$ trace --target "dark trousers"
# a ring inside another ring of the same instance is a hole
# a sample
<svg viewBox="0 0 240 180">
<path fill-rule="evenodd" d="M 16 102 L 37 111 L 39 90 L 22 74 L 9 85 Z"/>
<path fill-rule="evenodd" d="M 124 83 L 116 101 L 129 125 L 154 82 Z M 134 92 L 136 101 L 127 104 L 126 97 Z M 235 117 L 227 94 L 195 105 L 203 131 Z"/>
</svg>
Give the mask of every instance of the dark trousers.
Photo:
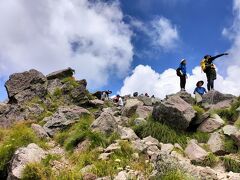
<svg viewBox="0 0 240 180">
<path fill-rule="evenodd" d="M 210 74 L 207 73 L 206 76 L 207 74 L 207 87 L 208 91 L 215 89 L 214 88 L 214 82 L 215 78 Z"/>
<path fill-rule="evenodd" d="M 186 81 L 186 76 L 180 76 L 180 85 L 181 89 L 185 89 Z"/>
</svg>

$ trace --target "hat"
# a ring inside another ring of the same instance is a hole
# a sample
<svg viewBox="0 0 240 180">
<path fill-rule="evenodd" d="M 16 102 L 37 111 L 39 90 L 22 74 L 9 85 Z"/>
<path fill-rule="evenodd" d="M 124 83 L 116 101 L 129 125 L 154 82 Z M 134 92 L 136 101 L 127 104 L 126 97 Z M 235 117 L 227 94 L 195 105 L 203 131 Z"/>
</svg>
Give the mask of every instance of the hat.
<svg viewBox="0 0 240 180">
<path fill-rule="evenodd" d="M 198 81 L 196 85 L 197 86 L 199 86 L 200 82 L 203 86 L 204 82 L 205 81 Z"/>
<path fill-rule="evenodd" d="M 186 59 L 182 59 L 181 62 L 181 63 L 185 61 L 186 61 Z"/>
</svg>

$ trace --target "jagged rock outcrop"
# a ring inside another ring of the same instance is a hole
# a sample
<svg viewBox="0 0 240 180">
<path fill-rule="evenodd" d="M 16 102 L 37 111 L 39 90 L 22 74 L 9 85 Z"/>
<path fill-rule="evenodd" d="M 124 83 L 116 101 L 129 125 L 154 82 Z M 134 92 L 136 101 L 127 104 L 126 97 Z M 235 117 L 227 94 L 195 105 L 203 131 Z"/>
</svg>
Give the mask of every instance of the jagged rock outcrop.
<svg viewBox="0 0 240 180">
<path fill-rule="evenodd" d="M 44 120 L 42 120 L 46 122 L 43 127 L 46 132 L 51 136 L 53 136 L 56 132 L 65 128 L 74 123 L 75 123 L 80 120 L 80 119 L 83 115 L 90 114 L 89 111 L 81 107 L 72 105 L 73 106 L 63 106 L 58 108 L 57 112 L 52 115 L 52 116 L 44 118 Z"/>
<path fill-rule="evenodd" d="M 153 118 L 157 121 L 158 121 L 169 124 L 170 126 L 174 126 L 176 128 L 185 130 L 187 129 L 194 118 L 196 114 L 194 113 L 196 113 L 192 106 L 178 96 L 171 96 L 156 106 L 155 105 L 153 112 Z"/>
<path fill-rule="evenodd" d="M 172 96 L 178 96 L 185 101 L 190 104 L 193 105 L 195 102 L 194 98 L 191 96 L 191 94 L 185 91 L 181 91 L 175 94 L 169 95 L 167 95 L 167 99 L 168 98 Z"/>
<path fill-rule="evenodd" d="M 20 148 L 15 152 L 13 157 L 10 163 L 10 166 L 7 179 L 10 180 L 20 179 L 23 171 L 25 167 L 28 163 L 39 162 L 45 157 L 46 153 L 44 150 L 37 145 L 32 143 L 33 144 L 30 144 L 26 147 Z"/>
<path fill-rule="evenodd" d="M 40 72 L 36 70 L 32 69 L 33 70 L 22 72 L 24 73 L 18 73 L 12 74 L 9 78 L 9 79 L 5 84 L 9 99 L 10 102 L 22 103 L 26 101 L 31 99 L 36 96 L 43 97 L 46 95 L 47 91 L 47 78 Z"/>
<path fill-rule="evenodd" d="M 99 131 L 106 134 L 109 134 L 117 131 L 118 126 L 116 121 L 113 115 L 107 112 L 104 112 L 92 123 L 91 128 L 95 131 Z"/>
<path fill-rule="evenodd" d="M 202 103 L 215 104 L 225 101 L 230 101 L 232 102 L 236 97 L 232 95 L 228 94 L 223 94 L 217 91 L 209 91 L 209 92 L 203 95 L 203 98 Z"/>
<path fill-rule="evenodd" d="M 68 68 L 66 69 L 65 69 L 57 71 L 51 73 L 46 76 L 48 80 L 59 79 L 60 79 L 60 80 L 68 77 L 72 77 L 75 71 L 76 70 L 70 69 L 72 68 Z"/>
</svg>

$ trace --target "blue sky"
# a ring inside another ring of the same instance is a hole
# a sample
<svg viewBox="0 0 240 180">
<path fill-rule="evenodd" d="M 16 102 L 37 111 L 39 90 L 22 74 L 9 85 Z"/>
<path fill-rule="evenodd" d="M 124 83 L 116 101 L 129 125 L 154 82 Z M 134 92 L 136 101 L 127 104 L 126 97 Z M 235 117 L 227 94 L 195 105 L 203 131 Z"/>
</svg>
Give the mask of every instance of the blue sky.
<svg viewBox="0 0 240 180">
<path fill-rule="evenodd" d="M 151 91 L 150 94 L 158 94 L 159 91 L 164 91 L 159 96 L 178 91 L 178 80 L 173 74 L 181 59 L 185 57 L 188 61 L 188 71 L 190 75 L 189 83 L 193 84 L 200 78 L 204 78 L 204 75 L 198 72 L 197 67 L 202 57 L 206 54 L 214 55 L 218 53 L 230 51 L 233 55 L 229 59 L 223 58 L 217 62 L 219 69 L 219 90 L 236 94 L 239 86 L 234 86 L 232 91 L 221 87 L 221 81 L 228 85 L 232 85 L 234 81 L 230 72 L 237 71 L 240 66 L 236 50 L 238 46 L 236 40 L 239 36 L 239 29 L 235 27 L 238 22 L 239 0 L 201 0 L 197 1 L 189 0 L 147 0 L 93 1 L 79 0 L 79 4 L 64 0 L 60 4 L 55 4 L 47 0 L 40 4 L 27 3 L 23 0 L 15 4 L 16 11 L 11 13 L 7 12 L 0 12 L 1 16 L 7 19 L 0 27 L 4 28 L 0 36 L 1 40 L 0 45 L 0 100 L 4 100 L 6 96 L 4 83 L 10 73 L 36 68 L 46 74 L 57 69 L 70 66 L 77 67 L 77 78 L 86 78 L 89 82 L 90 91 L 109 89 L 113 90 L 115 94 L 119 92 L 124 94 L 136 91 L 142 92 Z M 69 53 L 68 43 L 80 43 L 80 47 Z M 20 30 L 16 32 L 8 31 L 15 23 L 19 24 Z M 0 8 L 9 9 L 13 3 L 1 2 Z M 233 61 L 234 68 L 219 61 Z M 12 17 L 21 17 L 20 22 L 15 22 Z M 146 73 L 143 79 L 138 79 L 139 75 Z M 189 85 L 188 90 L 192 91 L 194 85 Z M 165 76 L 170 77 L 167 85 Z M 29 27 L 27 35 L 25 26 Z M 196 73 L 191 71 L 196 68 Z M 164 87 L 158 84 L 166 84 Z"/>
</svg>

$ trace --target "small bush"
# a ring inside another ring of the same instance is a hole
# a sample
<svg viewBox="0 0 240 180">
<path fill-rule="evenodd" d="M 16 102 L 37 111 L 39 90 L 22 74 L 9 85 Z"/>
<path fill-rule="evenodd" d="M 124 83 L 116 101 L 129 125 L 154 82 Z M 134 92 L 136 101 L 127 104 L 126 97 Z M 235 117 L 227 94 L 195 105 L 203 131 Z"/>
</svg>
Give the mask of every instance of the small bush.
<svg viewBox="0 0 240 180">
<path fill-rule="evenodd" d="M 157 178 L 156 180 L 158 179 L 165 180 L 188 180 L 193 179 L 188 176 L 190 175 L 186 175 L 188 174 L 181 172 L 183 171 L 177 170 L 172 170 L 174 171 L 169 171 L 163 175 Z"/>
<path fill-rule="evenodd" d="M 240 161 L 238 160 L 236 160 L 230 157 L 224 157 L 223 159 L 224 165 L 227 171 L 231 171 L 236 173 L 240 173 Z"/>
<path fill-rule="evenodd" d="M 57 98 L 61 97 L 62 95 L 62 90 L 61 89 L 57 87 L 53 93 L 53 96 Z"/>
<path fill-rule="evenodd" d="M 52 170 L 48 167 L 46 167 L 40 163 L 31 163 L 29 164 L 24 168 L 21 179 L 26 180 L 46 180 L 51 176 L 52 172 Z"/>
<path fill-rule="evenodd" d="M 224 148 L 226 152 L 231 153 L 236 153 L 238 150 L 238 148 L 235 143 L 234 140 L 229 137 L 226 136 L 224 142 Z"/>
<path fill-rule="evenodd" d="M 214 167 L 219 161 L 218 157 L 213 154 L 214 153 L 209 153 L 208 155 L 203 161 L 199 162 L 192 161 L 193 164 L 196 165 L 202 166 L 205 167 L 205 166 Z"/>
<path fill-rule="evenodd" d="M 66 77 L 68 78 L 64 78 L 61 82 L 65 84 L 66 83 L 68 83 L 74 88 L 79 86 L 79 83 L 72 77 Z"/>
<path fill-rule="evenodd" d="M 194 105 L 193 108 L 197 113 L 198 118 L 199 117 L 205 113 L 205 110 L 201 107 L 197 105 Z"/>
</svg>

